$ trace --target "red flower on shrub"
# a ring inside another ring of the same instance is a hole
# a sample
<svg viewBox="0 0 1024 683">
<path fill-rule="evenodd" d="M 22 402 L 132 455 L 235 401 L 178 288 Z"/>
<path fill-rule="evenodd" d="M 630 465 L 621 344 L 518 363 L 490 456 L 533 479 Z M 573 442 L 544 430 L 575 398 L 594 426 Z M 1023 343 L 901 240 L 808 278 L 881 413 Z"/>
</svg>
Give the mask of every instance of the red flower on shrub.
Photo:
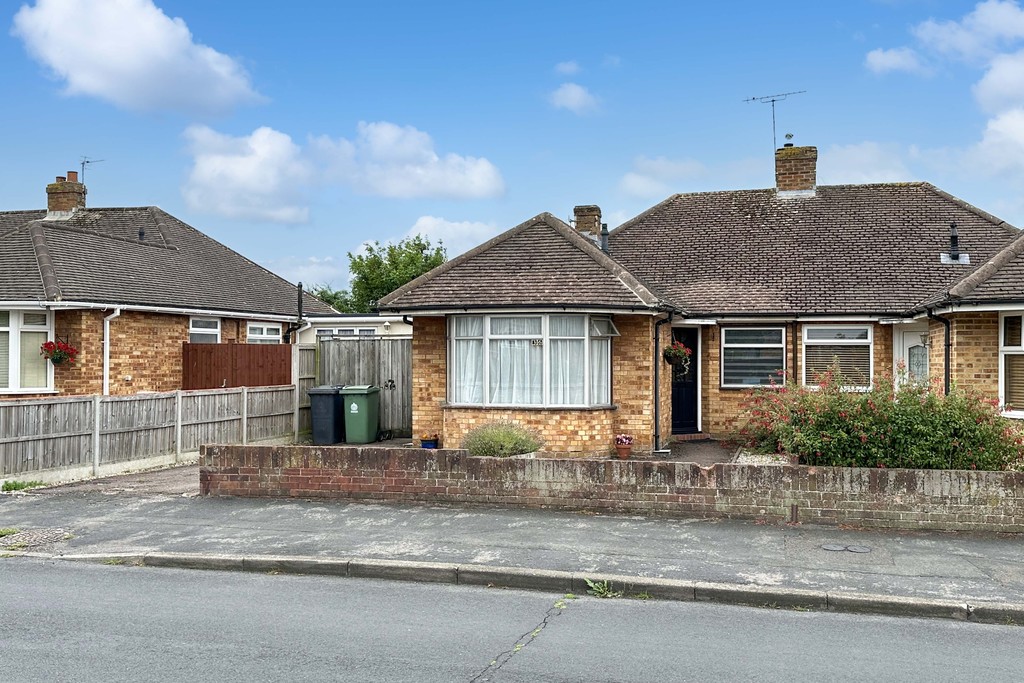
<svg viewBox="0 0 1024 683">
<path fill-rule="evenodd" d="M 41 345 L 39 353 L 56 365 L 65 362 L 74 363 L 78 353 L 78 349 L 62 341 L 53 342 L 49 341 Z"/>
</svg>

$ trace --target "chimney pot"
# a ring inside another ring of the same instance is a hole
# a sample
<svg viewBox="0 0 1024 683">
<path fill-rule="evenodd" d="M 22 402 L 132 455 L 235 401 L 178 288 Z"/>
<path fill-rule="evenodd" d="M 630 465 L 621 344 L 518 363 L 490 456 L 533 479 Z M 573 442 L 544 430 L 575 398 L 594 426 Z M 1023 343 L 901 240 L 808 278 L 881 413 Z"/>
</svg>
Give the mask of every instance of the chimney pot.
<svg viewBox="0 0 1024 683">
<path fill-rule="evenodd" d="M 78 171 L 67 171 L 67 182 L 78 182 Z"/>
</svg>

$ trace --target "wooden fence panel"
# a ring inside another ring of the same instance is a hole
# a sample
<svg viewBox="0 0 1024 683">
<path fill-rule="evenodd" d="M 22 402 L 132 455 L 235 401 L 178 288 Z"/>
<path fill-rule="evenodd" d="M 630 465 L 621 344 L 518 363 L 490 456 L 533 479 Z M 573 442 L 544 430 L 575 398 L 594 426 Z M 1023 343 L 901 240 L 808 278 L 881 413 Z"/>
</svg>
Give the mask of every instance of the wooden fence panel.
<svg viewBox="0 0 1024 683">
<path fill-rule="evenodd" d="M 188 390 L 253 386 L 266 386 L 292 384 L 292 349 L 290 345 L 278 344 L 195 344 L 183 341 L 183 357 L 182 388 Z"/>
<path fill-rule="evenodd" d="M 410 338 L 355 338 L 320 340 L 320 367 L 319 382 L 323 385 L 350 385 L 371 384 L 381 387 L 380 398 L 380 427 L 382 431 L 390 431 L 396 436 L 411 436 L 412 424 L 412 343 Z"/>
<path fill-rule="evenodd" d="M 93 422 L 92 401 L 90 396 L 48 400 L 0 401 L 0 477 L 54 468 L 87 465 L 92 462 L 92 440 Z"/>
<path fill-rule="evenodd" d="M 311 402 L 307 390 L 317 385 L 318 357 L 318 346 L 314 344 L 295 345 L 296 367 L 293 372 L 294 383 L 298 388 L 298 424 L 295 430 L 301 433 L 306 433 L 312 431 L 311 410 Z"/>
<path fill-rule="evenodd" d="M 293 428 L 295 388 L 291 385 L 281 387 L 264 387 L 247 389 L 247 438 L 249 442 L 278 437 L 292 433 Z"/>
<path fill-rule="evenodd" d="M 107 397 L 100 403 L 100 464 L 122 462 L 167 454 L 175 452 L 175 421 L 176 417 L 175 396 L 171 394 L 142 394 L 130 396 Z"/>
<path fill-rule="evenodd" d="M 181 438 L 183 451 L 195 451 L 202 444 L 219 443 L 241 443 L 242 439 L 241 427 L 242 421 L 242 389 L 233 389 L 229 391 L 211 392 L 183 392 L 182 397 L 182 415 Z"/>
</svg>

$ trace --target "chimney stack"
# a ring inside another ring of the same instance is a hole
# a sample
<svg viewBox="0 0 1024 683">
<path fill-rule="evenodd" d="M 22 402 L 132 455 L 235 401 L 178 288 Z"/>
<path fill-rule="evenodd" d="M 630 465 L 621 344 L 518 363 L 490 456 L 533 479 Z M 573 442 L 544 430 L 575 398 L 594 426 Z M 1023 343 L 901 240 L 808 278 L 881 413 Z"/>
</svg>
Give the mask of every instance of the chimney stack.
<svg viewBox="0 0 1024 683">
<path fill-rule="evenodd" d="M 780 197 L 791 196 L 813 196 L 816 185 L 816 170 L 817 150 L 814 146 L 800 147 L 794 147 L 790 142 L 775 151 L 776 183 L 776 188 Z"/>
<path fill-rule="evenodd" d="M 78 181 L 78 171 L 69 171 L 66 176 L 57 176 L 55 182 L 48 185 L 46 189 L 48 201 L 47 207 L 48 211 L 48 218 L 65 218 L 70 216 L 74 210 L 85 207 L 86 187 Z"/>
<path fill-rule="evenodd" d="M 596 242 L 600 243 L 601 235 L 601 211 L 599 206 L 593 205 L 574 206 L 575 226 L 577 231 Z"/>
</svg>

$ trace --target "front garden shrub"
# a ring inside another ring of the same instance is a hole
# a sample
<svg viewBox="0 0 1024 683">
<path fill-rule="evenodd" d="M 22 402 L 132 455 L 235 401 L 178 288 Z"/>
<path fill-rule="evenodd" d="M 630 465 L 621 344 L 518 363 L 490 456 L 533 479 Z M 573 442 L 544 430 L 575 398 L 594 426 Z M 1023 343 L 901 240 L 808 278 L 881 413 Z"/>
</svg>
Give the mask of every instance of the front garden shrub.
<svg viewBox="0 0 1024 683">
<path fill-rule="evenodd" d="M 1018 422 L 1002 417 L 997 403 L 955 386 L 948 395 L 942 395 L 942 387 L 894 381 L 890 376 L 875 382 L 869 391 L 854 391 L 843 388 L 850 385 L 835 367 L 820 375 L 812 388 L 791 383 L 757 389 L 747 404 L 749 420 L 740 433 L 741 442 L 756 452 L 796 455 L 802 464 L 835 466 L 940 469 L 978 469 L 989 470 L 1020 469 L 1024 463 L 1024 431 Z"/>
<path fill-rule="evenodd" d="M 534 452 L 542 446 L 542 441 L 535 433 L 519 424 L 511 421 L 497 421 L 483 424 L 471 430 L 465 437 L 462 443 L 462 448 L 466 449 L 471 456 L 483 456 L 506 457 Z"/>
</svg>

